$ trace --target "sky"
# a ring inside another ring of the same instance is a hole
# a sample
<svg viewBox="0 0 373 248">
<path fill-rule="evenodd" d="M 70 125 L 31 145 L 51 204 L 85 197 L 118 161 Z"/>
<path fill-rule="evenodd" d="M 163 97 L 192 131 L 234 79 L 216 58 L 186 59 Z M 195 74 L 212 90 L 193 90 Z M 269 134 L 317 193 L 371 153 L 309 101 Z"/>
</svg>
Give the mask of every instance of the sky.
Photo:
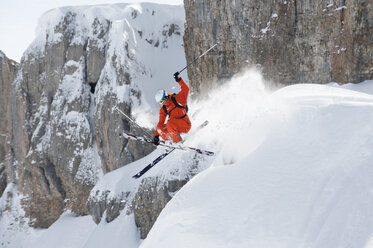
<svg viewBox="0 0 373 248">
<path fill-rule="evenodd" d="M 0 49 L 5 53 L 7 57 L 18 62 L 20 61 L 23 53 L 32 42 L 36 35 L 36 30 L 39 18 L 42 14 L 51 9 L 64 6 L 91 5 L 101 4 L 120 3 L 154 2 L 164 4 L 183 4 L 183 0 L 126 0 L 122 1 L 118 0 L 80 0 L 78 1 L 70 0 L 0 0 Z"/>
</svg>

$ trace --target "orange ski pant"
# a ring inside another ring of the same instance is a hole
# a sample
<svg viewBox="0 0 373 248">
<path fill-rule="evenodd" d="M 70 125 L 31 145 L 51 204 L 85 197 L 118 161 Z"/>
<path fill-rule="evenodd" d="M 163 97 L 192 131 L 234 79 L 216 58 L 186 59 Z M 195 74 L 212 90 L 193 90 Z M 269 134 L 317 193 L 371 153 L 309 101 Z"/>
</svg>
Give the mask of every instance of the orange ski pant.
<svg viewBox="0 0 373 248">
<path fill-rule="evenodd" d="M 172 141 L 176 143 L 176 142 L 180 142 L 182 140 L 179 134 L 182 133 L 188 133 L 191 128 L 191 124 L 188 118 L 178 119 L 170 118 L 165 125 L 163 125 L 157 129 L 158 132 L 163 139 L 164 140 L 168 140 L 168 136 L 171 137 Z"/>
</svg>

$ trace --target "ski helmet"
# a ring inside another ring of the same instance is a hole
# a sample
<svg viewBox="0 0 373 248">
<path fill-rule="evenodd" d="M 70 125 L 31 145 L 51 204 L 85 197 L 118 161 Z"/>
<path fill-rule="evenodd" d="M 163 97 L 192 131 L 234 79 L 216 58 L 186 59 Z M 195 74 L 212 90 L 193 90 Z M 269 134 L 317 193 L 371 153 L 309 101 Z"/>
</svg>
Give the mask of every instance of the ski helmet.
<svg viewBox="0 0 373 248">
<path fill-rule="evenodd" d="M 167 95 L 167 92 L 164 90 L 160 90 L 156 93 L 155 98 L 155 99 L 158 103 L 163 104 Z"/>
</svg>

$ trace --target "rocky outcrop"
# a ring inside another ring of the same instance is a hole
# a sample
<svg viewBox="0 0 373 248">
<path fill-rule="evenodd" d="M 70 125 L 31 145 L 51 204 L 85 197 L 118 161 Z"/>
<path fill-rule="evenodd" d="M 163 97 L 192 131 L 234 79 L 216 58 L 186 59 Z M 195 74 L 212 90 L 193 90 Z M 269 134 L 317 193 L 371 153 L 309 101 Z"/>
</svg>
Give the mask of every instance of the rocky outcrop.
<svg viewBox="0 0 373 248">
<path fill-rule="evenodd" d="M 182 12 L 182 7 L 172 7 L 163 13 L 160 8 L 149 4 L 139 5 L 119 4 L 110 7 L 94 6 L 90 7 L 62 8 L 50 11 L 41 18 L 40 27 L 41 32 L 25 53 L 20 64 L 17 76 L 14 81 L 9 100 L 9 148 L 6 155 L 7 176 L 21 194 L 21 204 L 33 227 L 48 227 L 57 219 L 63 211 L 70 210 L 79 215 L 91 214 L 99 220 L 106 211 L 107 221 L 115 219 L 123 208 L 121 199 L 129 196 L 118 197 L 104 202 L 87 202 L 91 189 L 104 174 L 119 168 L 146 155 L 154 149 L 152 146 L 127 141 L 119 135 L 123 131 L 129 131 L 136 134 L 140 132 L 115 109 L 118 108 L 130 117 L 137 107 L 150 112 L 143 88 L 144 82 L 161 78 L 153 72 L 153 58 L 147 54 L 156 49 L 154 53 L 161 57 L 170 44 L 182 54 L 183 50 L 181 44 L 183 29 L 183 18 L 178 19 L 166 17 L 175 11 Z M 157 23 L 149 30 L 147 22 L 152 20 L 157 17 Z M 138 46 L 147 51 L 147 53 L 137 52 Z M 0 168 L 0 173 L 4 174 L 4 170 Z M 106 10 L 111 8 L 112 12 Z"/>
<path fill-rule="evenodd" d="M 185 0 L 186 22 L 186 27 L 184 39 L 186 57 L 189 63 L 203 51 L 218 41 L 219 46 L 203 58 L 197 66 L 191 66 L 188 72 L 192 87 L 201 91 L 212 87 L 212 82 L 226 79 L 248 66 L 256 66 L 261 70 L 266 78 L 282 84 L 307 83 L 327 83 L 333 81 L 340 83 L 357 82 L 373 78 L 373 41 L 371 37 L 373 30 L 373 17 L 368 10 L 373 9 L 373 3 L 368 0 L 357 1 L 339 0 L 326 2 L 321 0 L 313 1 L 298 0 L 282 1 L 267 0 L 263 1 L 215 1 L 211 0 L 201 1 Z"/>
<path fill-rule="evenodd" d="M 89 83 L 98 83 L 97 71 L 101 71 L 105 62 L 105 46 L 99 48 L 97 40 L 104 44 L 109 27 L 106 20 L 101 21 L 101 26 L 96 18 L 92 23 L 92 33 L 84 35 L 85 30 L 78 22 L 76 13 L 67 11 L 56 25 L 48 28 L 44 34 L 31 47 L 22 60 L 19 74 L 16 80 L 16 86 L 12 103 L 12 144 L 14 148 L 13 158 L 17 165 L 16 170 L 19 178 L 14 178 L 23 194 L 27 196 L 22 202 L 27 215 L 32 219 L 34 227 L 47 227 L 53 223 L 65 209 L 69 209 L 78 214 L 87 214 L 86 201 L 90 191 L 102 172 L 100 165 L 97 161 L 98 155 L 95 136 L 94 113 L 94 98 Z M 99 33 L 95 32 L 98 26 L 102 28 Z M 123 140 L 121 146 L 125 145 Z M 27 127 L 22 130 L 22 126 Z"/>
<path fill-rule="evenodd" d="M 166 205 L 171 199 L 174 194 L 179 190 L 188 182 L 190 178 L 182 180 L 173 180 L 165 182 L 158 178 L 149 178 L 144 180 L 134 198 L 132 203 L 132 207 L 134 214 L 136 223 L 140 228 L 140 238 L 145 239 L 155 222 L 161 212 Z"/>
<path fill-rule="evenodd" d="M 0 160 L 0 198 L 3 193 L 6 187 L 7 183 L 7 174 L 5 166 L 6 155 L 8 152 L 9 147 L 7 143 L 9 135 L 8 130 L 8 126 L 10 125 L 8 116 L 9 112 L 9 103 L 11 88 L 12 83 L 15 77 L 17 72 L 18 64 L 6 57 L 4 53 L 0 50 L 0 105 Z"/>
<path fill-rule="evenodd" d="M 94 107 L 94 101 L 87 79 L 87 60 L 88 54 L 97 53 L 93 47 L 88 52 L 87 47 L 88 41 L 96 37 L 82 37 L 76 18 L 76 13 L 68 12 L 60 18 L 57 24 L 46 29 L 31 46 L 22 59 L 19 74 L 16 79 L 11 103 L 12 107 L 11 116 L 12 124 L 11 143 L 13 147 L 12 159 L 16 165 L 15 172 L 19 176 L 12 179 L 18 184 L 18 189 L 26 196 L 22 202 L 27 215 L 33 220 L 32 224 L 36 227 L 47 227 L 53 223 L 65 209 L 70 209 L 78 214 L 86 214 L 85 200 L 98 177 L 101 170 L 100 165 L 95 163 L 95 138 L 92 111 Z M 105 60 L 101 55 L 97 60 Z"/>
<path fill-rule="evenodd" d="M 110 222 L 120 215 L 122 211 L 126 214 L 130 214 L 134 213 L 136 223 L 140 230 L 140 235 L 142 239 L 146 238 L 149 232 L 162 210 L 171 199 L 173 195 L 185 185 L 194 174 L 190 174 L 188 178 L 177 180 L 165 180 L 161 177 L 154 177 L 144 178 L 136 191 L 127 191 L 113 197 L 112 198 L 110 190 L 98 191 L 100 190 L 95 190 L 89 199 L 87 205 L 90 213 L 97 224 L 101 221 L 104 215 L 106 222 Z"/>
<path fill-rule="evenodd" d="M 139 228 L 141 238 L 145 239 L 153 226 L 162 210 L 172 198 L 192 177 L 208 167 L 211 161 L 208 157 L 191 153 L 179 153 L 162 161 L 157 168 L 154 168 L 145 175 L 139 179 L 132 180 L 133 170 L 129 176 L 127 171 L 131 171 L 131 168 L 121 168 L 105 175 L 96 185 L 92 190 L 87 205 L 90 213 L 96 223 L 103 221 L 110 222 L 116 218 L 120 214 L 134 214 L 136 224 Z M 138 168 L 143 168 L 144 164 L 140 163 Z M 175 164 L 175 158 L 179 162 Z M 136 166 L 137 162 L 131 165 Z"/>
</svg>

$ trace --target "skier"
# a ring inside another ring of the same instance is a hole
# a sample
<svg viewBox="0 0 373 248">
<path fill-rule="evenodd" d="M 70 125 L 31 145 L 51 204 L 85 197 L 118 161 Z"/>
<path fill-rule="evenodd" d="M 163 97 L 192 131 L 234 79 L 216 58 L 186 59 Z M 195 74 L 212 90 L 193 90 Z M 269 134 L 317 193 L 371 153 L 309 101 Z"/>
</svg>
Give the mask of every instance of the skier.
<svg viewBox="0 0 373 248">
<path fill-rule="evenodd" d="M 156 93 L 155 98 L 157 102 L 163 105 L 159 113 L 159 121 L 156 128 L 153 141 L 155 145 L 159 145 L 160 137 L 164 140 L 168 140 L 170 136 L 171 140 L 176 143 L 182 141 L 179 133 L 188 133 L 191 128 L 191 123 L 187 114 L 188 108 L 187 103 L 187 99 L 189 91 L 189 87 L 187 85 L 179 75 L 179 72 L 175 72 L 174 77 L 175 81 L 178 82 L 181 88 L 180 92 L 176 94 L 167 94 L 166 90 L 161 90 Z M 167 115 L 169 120 L 165 123 Z"/>
</svg>

